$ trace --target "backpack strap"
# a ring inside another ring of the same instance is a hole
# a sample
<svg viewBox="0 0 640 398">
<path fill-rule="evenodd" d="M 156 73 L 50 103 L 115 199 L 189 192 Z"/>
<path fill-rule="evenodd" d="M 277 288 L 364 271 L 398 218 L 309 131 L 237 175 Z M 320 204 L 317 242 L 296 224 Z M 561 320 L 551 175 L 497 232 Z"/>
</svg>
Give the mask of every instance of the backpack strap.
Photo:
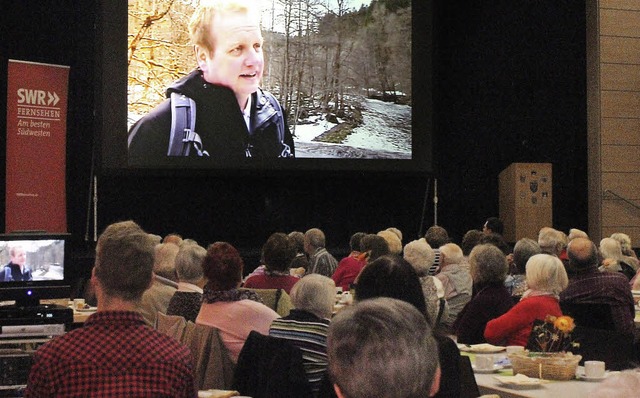
<svg viewBox="0 0 640 398">
<path fill-rule="evenodd" d="M 194 100 L 183 94 L 171 92 L 171 114 L 172 118 L 168 152 L 167 156 L 189 156 L 191 147 L 194 148 L 198 156 L 209 156 L 208 152 L 203 149 L 202 141 L 199 135 L 195 132 L 196 110 L 196 105 Z"/>
<path fill-rule="evenodd" d="M 291 148 L 285 142 L 285 130 L 284 123 L 285 115 L 283 110 L 281 106 L 277 100 L 274 95 L 269 92 L 263 92 L 263 93 L 278 114 L 280 118 L 280 122 L 277 123 L 277 127 L 278 139 L 281 146 L 282 150 L 278 157 L 291 157 L 292 153 Z"/>
</svg>

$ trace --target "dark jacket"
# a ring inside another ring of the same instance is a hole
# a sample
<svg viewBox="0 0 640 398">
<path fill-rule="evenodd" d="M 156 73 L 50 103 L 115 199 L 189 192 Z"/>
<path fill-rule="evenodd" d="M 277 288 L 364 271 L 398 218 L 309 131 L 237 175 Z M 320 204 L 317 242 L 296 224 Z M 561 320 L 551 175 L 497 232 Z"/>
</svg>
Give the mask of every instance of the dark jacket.
<svg viewBox="0 0 640 398">
<path fill-rule="evenodd" d="M 172 92 L 184 94 L 196 102 L 196 121 L 195 130 L 202 140 L 203 148 L 209 153 L 210 157 L 196 159 L 199 163 L 216 164 L 221 166 L 236 165 L 245 161 L 248 156 L 260 161 L 279 157 L 289 146 L 291 157 L 294 153 L 293 140 L 285 120 L 284 113 L 270 93 L 260 90 L 252 94 L 251 115 L 252 134 L 248 130 L 235 96 L 231 89 L 206 82 L 203 78 L 200 70 L 196 69 L 186 76 L 177 81 L 167 89 L 167 99 L 135 123 L 129 131 L 128 148 L 129 164 L 135 166 L 156 166 L 181 164 L 185 160 L 167 156 L 171 126 L 171 105 L 169 97 Z M 278 129 L 284 130 L 283 135 Z"/>
</svg>

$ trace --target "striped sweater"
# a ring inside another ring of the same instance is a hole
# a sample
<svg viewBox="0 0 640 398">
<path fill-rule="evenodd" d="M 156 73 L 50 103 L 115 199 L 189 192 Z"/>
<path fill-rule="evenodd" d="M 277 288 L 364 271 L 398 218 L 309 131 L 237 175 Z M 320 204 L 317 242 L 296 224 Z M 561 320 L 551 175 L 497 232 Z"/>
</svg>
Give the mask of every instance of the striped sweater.
<svg viewBox="0 0 640 398">
<path fill-rule="evenodd" d="M 293 309 L 288 316 L 274 320 L 271 325 L 269 335 L 275 337 L 288 340 L 295 346 L 301 350 L 305 372 L 310 383 L 311 387 L 314 392 L 318 391 L 326 370 L 327 366 L 326 340 L 330 321 L 327 319 L 321 319 L 310 313 L 302 310 Z"/>
</svg>

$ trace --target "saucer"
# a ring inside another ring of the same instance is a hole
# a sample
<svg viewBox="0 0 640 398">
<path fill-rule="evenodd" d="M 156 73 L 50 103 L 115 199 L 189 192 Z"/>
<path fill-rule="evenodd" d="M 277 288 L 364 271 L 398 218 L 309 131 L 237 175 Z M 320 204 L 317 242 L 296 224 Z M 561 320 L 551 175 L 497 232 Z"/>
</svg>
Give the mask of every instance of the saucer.
<svg viewBox="0 0 640 398">
<path fill-rule="evenodd" d="M 472 367 L 475 373 L 492 373 L 497 372 L 503 369 L 503 366 L 496 364 L 492 367 L 494 368 L 484 369 L 480 369 L 476 368 L 475 364 L 472 364 Z"/>
<path fill-rule="evenodd" d="M 578 379 L 586 381 L 590 381 L 597 382 L 601 381 L 607 378 L 609 373 L 607 371 L 603 376 L 599 377 L 588 377 L 583 373 L 585 372 L 578 372 L 576 375 Z"/>
</svg>

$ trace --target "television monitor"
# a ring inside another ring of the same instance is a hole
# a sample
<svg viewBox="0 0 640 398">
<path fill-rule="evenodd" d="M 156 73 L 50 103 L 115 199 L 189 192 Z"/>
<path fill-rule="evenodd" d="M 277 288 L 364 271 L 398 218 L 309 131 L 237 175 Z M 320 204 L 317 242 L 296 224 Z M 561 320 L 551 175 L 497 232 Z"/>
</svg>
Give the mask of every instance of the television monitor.
<svg viewBox="0 0 640 398">
<path fill-rule="evenodd" d="M 162 175 L 174 175 L 182 170 L 205 170 L 209 172 L 242 170 L 255 171 L 381 171 L 432 173 L 432 17 L 432 1 L 398 1 L 368 0 L 329 1 L 319 5 L 301 1 L 285 2 L 262 1 L 263 6 L 261 23 L 264 40 L 265 66 L 261 86 L 276 96 L 288 115 L 288 124 L 294 136 L 295 158 L 262 160 L 247 158 L 227 161 L 198 157 L 162 156 L 150 164 L 132 163 L 128 156 L 128 132 L 132 124 L 164 99 L 167 86 L 194 69 L 197 64 L 187 31 L 189 18 L 199 1 L 124 1 L 100 0 L 98 18 L 98 70 L 96 101 L 96 117 L 100 138 L 98 157 L 102 172 L 158 172 Z"/>
<path fill-rule="evenodd" d="M 65 266 L 68 266 L 70 234 L 26 233 L 14 233 L 12 234 L 0 234 L 0 302 L 14 301 L 16 306 L 24 307 L 39 305 L 41 299 L 58 299 L 70 297 L 70 289 L 69 276 L 65 274 Z"/>
</svg>

